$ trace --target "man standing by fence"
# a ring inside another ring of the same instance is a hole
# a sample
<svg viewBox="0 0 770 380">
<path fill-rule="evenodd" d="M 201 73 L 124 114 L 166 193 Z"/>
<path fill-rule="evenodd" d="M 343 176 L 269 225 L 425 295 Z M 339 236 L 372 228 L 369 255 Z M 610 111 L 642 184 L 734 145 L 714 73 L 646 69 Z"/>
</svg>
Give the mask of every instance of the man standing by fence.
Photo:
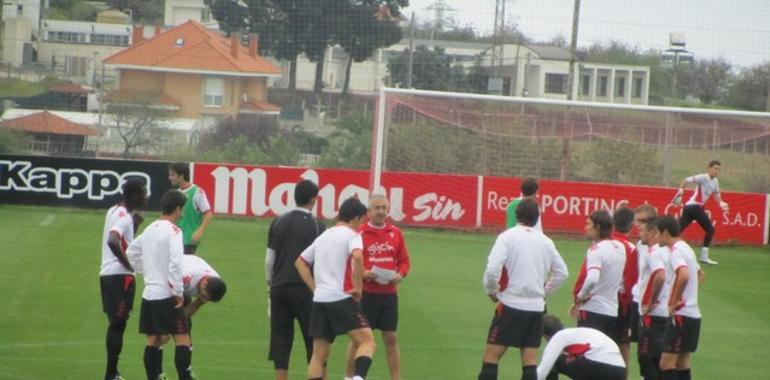
<svg viewBox="0 0 770 380">
<path fill-rule="evenodd" d="M 184 207 L 183 213 L 177 224 L 183 230 L 184 248 L 184 254 L 195 254 L 198 246 L 203 236 L 205 230 L 213 218 L 213 214 L 209 202 L 203 189 L 190 182 L 190 171 L 188 163 L 180 162 L 169 165 L 169 181 L 175 186 L 185 195 L 188 200 Z"/>
</svg>

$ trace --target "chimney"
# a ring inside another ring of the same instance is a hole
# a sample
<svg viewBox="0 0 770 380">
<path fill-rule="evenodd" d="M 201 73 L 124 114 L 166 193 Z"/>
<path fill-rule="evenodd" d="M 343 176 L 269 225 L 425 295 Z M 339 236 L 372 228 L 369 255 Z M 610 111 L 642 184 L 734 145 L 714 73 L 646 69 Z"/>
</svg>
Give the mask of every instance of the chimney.
<svg viewBox="0 0 770 380">
<path fill-rule="evenodd" d="M 230 36 L 230 41 L 231 55 L 236 58 L 238 58 L 239 54 L 240 47 L 239 34 L 235 32 L 232 32 Z"/>
<path fill-rule="evenodd" d="M 156 23 L 155 26 L 154 33 L 155 31 L 154 36 L 158 36 L 162 31 L 161 25 L 160 23 Z"/>
<path fill-rule="evenodd" d="M 135 24 L 133 27 L 132 32 L 132 39 L 131 44 L 132 46 L 137 44 L 143 41 L 144 40 L 143 29 L 143 25 L 139 24 Z"/>
<path fill-rule="evenodd" d="M 249 53 L 251 57 L 256 58 L 258 57 L 259 53 L 258 54 L 259 44 L 259 34 L 255 33 L 251 33 L 253 34 L 250 34 L 249 43 Z"/>
</svg>

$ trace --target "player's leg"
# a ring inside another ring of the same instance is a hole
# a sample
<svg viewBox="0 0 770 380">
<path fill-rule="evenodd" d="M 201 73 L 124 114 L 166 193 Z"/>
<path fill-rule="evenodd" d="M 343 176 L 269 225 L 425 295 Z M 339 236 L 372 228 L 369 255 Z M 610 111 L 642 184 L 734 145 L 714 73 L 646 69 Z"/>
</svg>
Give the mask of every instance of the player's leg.
<svg viewBox="0 0 770 380">
<path fill-rule="evenodd" d="M 352 340 L 347 344 L 346 355 L 346 362 L 345 373 L 344 375 L 346 380 L 352 379 L 354 375 L 355 371 L 355 353 L 357 348 L 354 344 Z"/>
<path fill-rule="evenodd" d="M 538 348 L 532 347 L 525 347 L 520 350 L 522 369 L 522 373 L 521 380 L 537 380 L 537 362 Z"/>
<path fill-rule="evenodd" d="M 499 362 L 506 352 L 508 347 L 495 344 L 487 343 L 483 356 L 481 370 L 478 376 L 478 380 L 496 380 L 498 373 L 498 366 Z"/>
<path fill-rule="evenodd" d="M 175 366 L 177 370 L 179 380 L 192 380 L 193 376 L 192 372 L 191 363 L 192 355 L 191 340 L 189 334 L 175 334 L 174 339 L 176 344 L 175 353 Z"/>
<path fill-rule="evenodd" d="M 379 328 L 382 332 L 382 337 L 386 352 L 386 356 L 390 372 L 390 376 L 391 380 L 400 380 L 400 373 L 401 363 L 397 332 L 398 318 L 398 298 L 397 294 L 388 294 L 381 297 L 381 301 L 378 320 L 376 324 L 370 320 L 373 328 Z"/>
<path fill-rule="evenodd" d="M 310 334 L 310 322 L 313 300 L 312 302 L 313 294 L 306 286 L 303 285 L 292 290 L 291 303 L 291 309 L 292 317 L 297 319 L 298 323 L 299 323 L 305 346 L 307 362 L 309 363 L 312 356 L 313 348 L 313 339 Z"/>
<path fill-rule="evenodd" d="M 147 335 L 146 345 L 143 359 L 146 375 L 148 380 L 157 380 L 160 376 L 162 372 L 162 356 L 160 348 L 164 342 L 164 337 L 159 335 Z"/>
<path fill-rule="evenodd" d="M 391 380 L 400 380 L 400 351 L 398 343 L 397 332 L 395 331 L 382 331 L 382 337 L 386 350 L 386 355 L 388 364 L 390 371 L 390 376 Z"/>
<path fill-rule="evenodd" d="M 354 367 L 354 380 L 365 379 L 372 362 L 372 360 L 376 347 L 372 330 L 368 327 L 348 331 L 348 335 L 356 348 L 355 352 Z"/>
<path fill-rule="evenodd" d="M 324 365 L 328 359 L 331 341 L 325 338 L 314 338 L 313 343 L 313 352 L 311 360 L 308 367 L 307 378 L 311 380 L 316 380 L 323 379 Z"/>
<path fill-rule="evenodd" d="M 702 246 L 701 248 L 700 261 L 704 263 L 711 264 L 717 264 L 717 261 L 710 260 L 709 255 L 709 248 L 715 232 L 714 226 L 711 220 L 708 215 L 702 207 L 699 207 L 699 211 L 695 217 L 697 222 L 705 232 Z"/>
<path fill-rule="evenodd" d="M 114 276 L 104 276 L 100 277 L 100 284 L 102 296 L 103 310 L 106 314 L 108 319 L 108 326 L 105 340 L 107 359 L 105 374 L 104 379 L 109 380 L 120 378 L 118 368 L 119 357 L 122 351 L 123 341 L 123 337 L 127 324 L 128 319 L 133 306 L 133 301 L 135 293 L 135 280 L 133 275 L 116 275 Z"/>
<path fill-rule="evenodd" d="M 270 299 L 270 336 L 269 359 L 274 362 L 275 376 L 276 380 L 288 380 L 288 373 L 289 361 L 294 338 L 294 320 L 290 300 L 283 296 L 284 289 L 276 288 L 271 290 Z"/>
</svg>

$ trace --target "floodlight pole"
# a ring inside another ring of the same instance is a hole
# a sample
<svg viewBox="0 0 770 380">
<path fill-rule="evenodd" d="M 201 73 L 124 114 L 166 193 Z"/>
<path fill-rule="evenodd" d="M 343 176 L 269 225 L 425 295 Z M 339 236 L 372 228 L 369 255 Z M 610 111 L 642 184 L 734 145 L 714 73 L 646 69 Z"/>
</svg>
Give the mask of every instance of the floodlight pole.
<svg viewBox="0 0 770 380">
<path fill-rule="evenodd" d="M 416 13 L 412 12 L 409 30 L 409 49 L 407 69 L 406 88 L 412 88 L 413 74 L 414 45 L 414 34 L 415 18 L 415 14 Z"/>
</svg>

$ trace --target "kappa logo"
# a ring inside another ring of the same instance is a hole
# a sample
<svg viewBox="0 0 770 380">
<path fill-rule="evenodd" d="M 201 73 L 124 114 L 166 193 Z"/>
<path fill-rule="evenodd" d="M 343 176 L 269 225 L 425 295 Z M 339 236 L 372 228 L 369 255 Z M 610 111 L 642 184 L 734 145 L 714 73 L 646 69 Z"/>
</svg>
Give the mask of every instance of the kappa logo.
<svg viewBox="0 0 770 380">
<path fill-rule="evenodd" d="M 47 193 L 55 193 L 59 199 L 70 199 L 77 194 L 86 194 L 90 200 L 101 200 L 108 196 L 119 193 L 121 185 L 129 178 L 136 177 L 144 178 L 149 193 L 151 186 L 151 178 L 147 173 L 132 171 L 121 173 L 110 170 L 86 170 L 75 168 L 54 168 L 42 166 L 35 166 L 29 161 L 16 161 L 0 160 L 0 190 L 10 190 L 22 192 Z"/>
</svg>

